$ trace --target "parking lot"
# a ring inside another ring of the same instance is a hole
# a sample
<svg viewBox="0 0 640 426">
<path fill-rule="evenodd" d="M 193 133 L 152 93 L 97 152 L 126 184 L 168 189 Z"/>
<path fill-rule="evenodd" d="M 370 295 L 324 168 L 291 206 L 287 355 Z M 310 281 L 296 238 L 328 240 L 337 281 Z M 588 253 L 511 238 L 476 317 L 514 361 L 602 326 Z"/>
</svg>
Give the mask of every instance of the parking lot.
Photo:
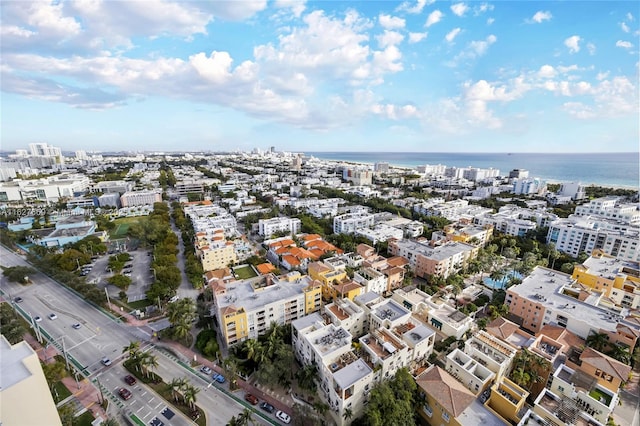
<svg viewBox="0 0 640 426">
<path fill-rule="evenodd" d="M 147 291 L 153 279 L 153 273 L 150 268 L 152 258 L 147 250 L 138 250 L 126 252 L 131 256 L 131 260 L 127 262 L 125 268 L 120 272 L 124 275 L 129 277 L 132 282 L 127 291 L 128 301 L 135 301 L 144 299 Z M 91 268 L 85 276 L 87 282 L 95 284 L 101 289 L 107 288 L 109 296 L 115 298 L 119 297 L 120 288 L 108 284 L 107 280 L 114 275 L 108 266 L 110 254 L 106 254 L 97 257 L 93 262 Z"/>
</svg>

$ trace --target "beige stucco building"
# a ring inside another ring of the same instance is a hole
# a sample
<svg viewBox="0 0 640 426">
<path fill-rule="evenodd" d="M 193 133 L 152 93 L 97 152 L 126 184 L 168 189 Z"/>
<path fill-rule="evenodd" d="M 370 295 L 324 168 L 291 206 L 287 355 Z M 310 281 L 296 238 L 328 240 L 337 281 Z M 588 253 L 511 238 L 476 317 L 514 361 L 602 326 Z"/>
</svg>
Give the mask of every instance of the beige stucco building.
<svg viewBox="0 0 640 426">
<path fill-rule="evenodd" d="M 44 425 L 53 426 L 62 425 L 55 405 L 47 383 L 38 357 L 34 350 L 24 341 L 12 346 L 3 335 L 0 340 L 0 423 L 4 426 L 40 426 Z"/>
</svg>

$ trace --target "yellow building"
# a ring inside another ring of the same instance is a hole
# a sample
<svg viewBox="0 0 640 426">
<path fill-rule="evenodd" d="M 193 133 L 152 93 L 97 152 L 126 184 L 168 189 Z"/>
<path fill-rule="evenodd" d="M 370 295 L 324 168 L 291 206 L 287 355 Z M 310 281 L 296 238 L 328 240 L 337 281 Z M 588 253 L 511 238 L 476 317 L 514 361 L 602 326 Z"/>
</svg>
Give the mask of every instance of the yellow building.
<svg viewBox="0 0 640 426">
<path fill-rule="evenodd" d="M 222 229 L 215 229 L 211 233 L 199 232 L 196 234 L 195 249 L 196 255 L 200 259 L 204 272 L 225 268 L 233 264 L 237 261 L 237 255 L 235 249 L 234 243 L 226 240 Z"/>
<path fill-rule="evenodd" d="M 313 262 L 308 265 L 308 273 L 311 278 L 322 283 L 323 289 L 322 288 L 323 297 L 327 300 L 333 300 L 337 294 L 334 288 L 335 285 L 347 280 L 347 275 L 346 270 L 340 269 L 335 269 L 322 262 Z"/>
<path fill-rule="evenodd" d="M 640 270 L 639 263 L 626 260 L 621 260 L 601 252 L 597 251 L 582 264 L 574 267 L 572 278 L 584 285 L 602 293 L 607 297 L 611 299 L 617 304 L 627 308 L 634 309 L 640 308 Z"/>
<path fill-rule="evenodd" d="M 292 272 L 285 275 L 277 277 L 271 274 L 261 276 L 247 280 L 227 283 L 217 286 L 214 294 L 218 324 L 227 346 L 249 339 L 253 339 L 266 332 L 272 322 L 283 325 L 320 309 L 322 287 L 321 283 L 297 272 Z"/>
<path fill-rule="evenodd" d="M 512 421 L 517 424 L 520 420 L 519 413 L 523 410 L 526 400 L 529 395 L 527 391 L 504 376 L 499 383 L 497 381 L 491 388 L 491 393 L 489 401 L 487 401 L 487 406 L 503 418 Z"/>
<path fill-rule="evenodd" d="M 62 425 L 54 402 L 47 383 L 38 357 L 34 350 L 24 341 L 11 345 L 3 335 L 0 340 L 0 423 L 4 426 L 53 426 Z"/>
</svg>

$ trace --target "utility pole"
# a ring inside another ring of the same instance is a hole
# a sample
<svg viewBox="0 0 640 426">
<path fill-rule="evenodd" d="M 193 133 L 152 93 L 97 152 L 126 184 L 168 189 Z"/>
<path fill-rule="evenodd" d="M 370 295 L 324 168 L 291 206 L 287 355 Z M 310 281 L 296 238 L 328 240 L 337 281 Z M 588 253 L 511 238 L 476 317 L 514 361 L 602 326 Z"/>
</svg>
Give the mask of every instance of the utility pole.
<svg viewBox="0 0 640 426">
<path fill-rule="evenodd" d="M 70 370 L 68 356 L 67 357 L 67 352 L 65 346 L 65 341 L 64 336 L 65 335 L 61 336 L 62 340 L 62 347 L 63 353 L 65 360 L 67 370 Z"/>
<path fill-rule="evenodd" d="M 109 308 L 110 306 L 111 305 L 109 296 L 106 286 L 105 289 L 105 293 L 108 304 Z"/>
</svg>

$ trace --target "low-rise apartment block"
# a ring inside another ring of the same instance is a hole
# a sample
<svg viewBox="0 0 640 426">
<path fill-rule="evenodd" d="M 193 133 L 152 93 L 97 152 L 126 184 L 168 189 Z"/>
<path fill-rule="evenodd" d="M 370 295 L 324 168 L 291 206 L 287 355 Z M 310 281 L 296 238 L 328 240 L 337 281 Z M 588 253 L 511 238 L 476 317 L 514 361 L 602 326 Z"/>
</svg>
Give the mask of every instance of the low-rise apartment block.
<svg viewBox="0 0 640 426">
<path fill-rule="evenodd" d="M 636 321 L 626 320 L 630 311 L 626 308 L 607 307 L 603 302 L 603 293 L 592 291 L 588 287 L 578 284 L 570 275 L 537 266 L 530 275 L 524 278 L 521 284 L 508 288 L 505 302 L 509 307 L 509 317 L 523 328 L 537 334 L 546 325 L 550 324 L 562 327 L 584 339 L 593 333 L 604 333 L 608 335 L 610 344 L 616 343 L 633 349 L 636 344 L 640 327 Z"/>
<path fill-rule="evenodd" d="M 294 235 L 300 232 L 301 226 L 301 220 L 296 218 L 276 217 L 278 218 L 264 219 L 260 219 L 258 223 L 258 233 L 262 236 L 268 238 L 272 235 L 278 233 L 286 233 Z"/>
<path fill-rule="evenodd" d="M 572 276 L 578 283 L 585 285 L 594 290 L 602 293 L 617 305 L 625 308 L 636 309 L 640 307 L 640 263 L 626 260 L 622 260 L 605 254 L 596 252 L 583 263 L 575 266 Z"/>
<path fill-rule="evenodd" d="M 617 221 L 633 225 L 640 225 L 640 209 L 637 203 L 623 203 L 620 197 L 610 196 L 590 200 L 588 203 L 576 206 L 574 214 L 580 216 L 594 216 Z"/>
<path fill-rule="evenodd" d="M 237 257 L 234 242 L 225 240 L 224 230 L 219 228 L 215 229 L 211 229 L 207 232 L 200 232 L 196 233 L 195 249 L 195 253 L 201 261 L 204 272 L 225 268 L 233 264 L 237 261 Z"/>
<path fill-rule="evenodd" d="M 373 226 L 375 222 L 375 215 L 365 212 L 360 212 L 356 213 L 348 213 L 334 217 L 333 222 L 333 233 L 341 233 L 352 234 L 360 229 L 369 228 Z"/>
<path fill-rule="evenodd" d="M 432 246 L 426 241 L 398 240 L 389 241 L 388 249 L 391 254 L 395 256 L 400 256 L 408 260 L 411 268 L 417 277 L 440 276 L 445 278 L 463 268 L 469 261 L 477 256 L 478 248 L 470 244 L 455 242 L 451 242 L 437 246 Z"/>
<path fill-rule="evenodd" d="M 216 315 L 218 327 L 222 334 L 223 342 L 228 346 L 238 343 L 251 338 L 256 338 L 267 330 L 271 323 L 286 324 L 320 309 L 321 303 L 321 284 L 307 276 L 295 272 L 277 277 L 272 274 L 242 281 L 226 283 L 218 283 L 214 296 Z"/>
<path fill-rule="evenodd" d="M 565 219 L 560 219 L 550 224 L 546 243 L 554 243 L 557 250 L 575 257 L 584 252 L 590 254 L 595 250 L 600 250 L 612 256 L 633 261 L 640 261 L 640 226 L 612 220 L 588 216 L 572 215 Z"/>
<path fill-rule="evenodd" d="M 147 205 L 152 205 L 157 202 L 162 202 L 162 196 L 160 192 L 156 191 L 129 191 L 121 195 L 120 199 L 122 207 L 140 206 Z"/>
</svg>

